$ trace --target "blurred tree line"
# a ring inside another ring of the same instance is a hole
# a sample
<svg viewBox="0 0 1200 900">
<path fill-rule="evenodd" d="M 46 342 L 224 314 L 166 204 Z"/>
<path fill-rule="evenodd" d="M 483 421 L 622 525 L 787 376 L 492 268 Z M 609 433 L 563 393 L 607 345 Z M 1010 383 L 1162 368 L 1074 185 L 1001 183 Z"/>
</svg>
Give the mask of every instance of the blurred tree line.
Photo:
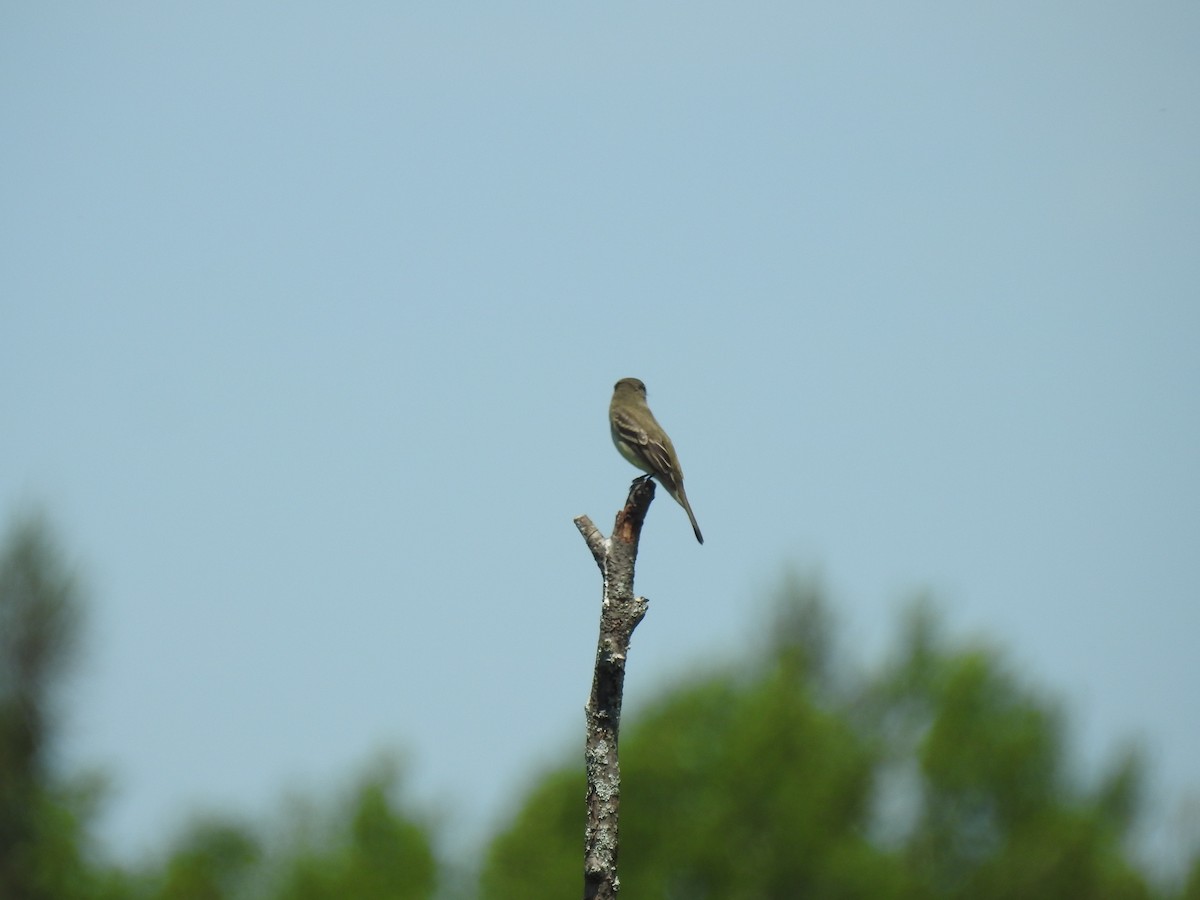
<svg viewBox="0 0 1200 900">
<path fill-rule="evenodd" d="M 763 644 L 745 660 L 671 688 L 623 728 L 621 881 L 629 897 L 700 900 L 968 900 L 1200 900 L 1200 854 L 1182 885 L 1159 885 L 1139 867 L 1129 843 L 1143 805 L 1144 765 L 1132 751 L 1119 755 L 1097 779 L 1085 780 L 1067 750 L 1063 712 L 1014 673 L 1000 653 L 984 645 L 950 643 L 927 606 L 912 609 L 886 663 L 867 675 L 840 663 L 830 616 L 815 588 L 793 579 L 786 584 Z M 160 858 L 138 866 L 118 865 L 97 852 L 92 825 L 104 792 L 97 776 L 62 774 L 54 766 L 56 696 L 81 642 L 82 608 L 76 583 L 43 524 L 26 519 L 14 526 L 0 550 L 0 900 L 276 900 L 575 897 L 580 895 L 584 788 L 581 760 L 545 775 L 474 864 L 438 859 L 436 827 L 405 800 L 396 766 L 370 766 L 344 798 L 327 806 L 298 806 L 281 826 L 254 826 L 231 815 L 187 824 Z"/>
</svg>

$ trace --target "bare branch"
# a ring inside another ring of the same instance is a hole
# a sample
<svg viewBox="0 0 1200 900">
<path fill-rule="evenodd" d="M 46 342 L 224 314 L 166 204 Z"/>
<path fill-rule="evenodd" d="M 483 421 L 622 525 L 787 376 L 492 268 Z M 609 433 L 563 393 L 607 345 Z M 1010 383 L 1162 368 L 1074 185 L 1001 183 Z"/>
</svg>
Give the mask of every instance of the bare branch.
<svg viewBox="0 0 1200 900">
<path fill-rule="evenodd" d="M 626 662 L 632 633 L 647 611 L 647 601 L 633 594 L 634 567 L 642 525 L 655 492 L 653 481 L 638 479 L 632 485 L 624 508 L 617 514 L 611 539 L 606 540 L 585 515 L 574 520 L 604 574 L 600 627 L 593 683 L 586 711 L 585 761 L 587 780 L 587 819 L 585 833 L 585 900 L 613 900 L 619 888 L 618 872 L 620 780 L 618 740 Z"/>
<path fill-rule="evenodd" d="M 607 547 L 606 539 L 587 515 L 580 515 L 573 520 L 592 553 L 594 558 L 603 574 Z"/>
</svg>

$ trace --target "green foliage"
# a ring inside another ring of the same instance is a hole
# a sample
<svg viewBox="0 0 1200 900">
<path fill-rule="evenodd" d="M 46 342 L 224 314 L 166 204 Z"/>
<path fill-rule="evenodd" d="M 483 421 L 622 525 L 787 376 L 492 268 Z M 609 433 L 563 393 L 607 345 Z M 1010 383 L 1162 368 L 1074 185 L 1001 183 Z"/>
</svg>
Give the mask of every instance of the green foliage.
<svg viewBox="0 0 1200 900">
<path fill-rule="evenodd" d="M 437 870 L 428 827 L 407 813 L 400 799 L 399 773 L 393 764 L 371 766 L 348 797 L 326 809 L 298 800 L 292 801 L 282 833 L 267 829 L 258 832 L 242 824 L 215 818 L 193 823 L 174 844 L 164 863 L 146 870 L 139 880 L 138 900 L 251 900 L 328 900 L 351 897 L 366 900 L 425 900 L 435 894 Z"/>
<path fill-rule="evenodd" d="M 550 773 L 533 789 L 511 827 L 491 843 L 482 875 L 482 896 L 501 898 L 574 896 L 582 889 L 583 821 L 584 776 L 581 768 Z"/>
<path fill-rule="evenodd" d="M 877 676 L 873 689 L 894 748 L 909 755 L 918 774 L 919 793 L 913 805 L 914 823 L 903 847 L 907 860 L 921 874 L 928 896 L 958 898 L 1149 898 L 1150 890 L 1127 859 L 1124 846 L 1137 809 L 1142 770 L 1137 755 L 1127 752 L 1093 790 L 1086 789 L 1070 780 L 1063 717 L 1056 707 L 1021 684 L 996 651 L 982 647 L 946 648 L 927 609 L 913 611 L 895 662 Z"/>
<path fill-rule="evenodd" d="M 1191 865 L 1188 877 L 1180 895 L 1180 900 L 1200 900 L 1200 852 L 1194 858 Z"/>
<path fill-rule="evenodd" d="M 398 778 L 394 765 L 379 766 L 362 780 L 351 798 L 325 824 L 301 820 L 294 832 L 291 849 L 284 853 L 279 870 L 279 889 L 270 895 L 281 900 L 332 900 L 345 897 L 419 900 L 433 896 L 437 880 L 437 867 L 427 827 L 407 814 L 397 800 Z"/>
<path fill-rule="evenodd" d="M 91 897 L 97 890 L 83 852 L 83 821 L 91 807 L 90 792 L 81 785 L 62 785 L 52 777 L 49 764 L 55 696 L 59 680 L 69 667 L 78 644 L 80 605 L 72 576 L 54 548 L 46 526 L 38 518 L 19 522 L 8 535 L 0 561 L 0 897 L 29 899 Z"/>
<path fill-rule="evenodd" d="M 179 839 L 161 872 L 147 877 L 144 881 L 156 885 L 148 893 L 155 900 L 218 900 L 229 897 L 245 896 L 245 883 L 253 877 L 255 864 L 261 859 L 260 842 L 248 827 L 223 819 L 212 818 L 193 822 Z"/>
<path fill-rule="evenodd" d="M 270 831 L 260 831 L 220 816 L 195 822 L 177 840 L 162 863 L 129 873 L 94 860 L 87 834 L 102 792 L 97 778 L 59 779 L 51 769 L 55 695 L 78 650 L 81 610 L 75 583 L 40 520 L 18 522 L 0 553 L 0 899 L 9 900 L 320 900 L 331 898 L 425 900 L 435 894 L 437 870 L 429 826 L 408 813 L 400 799 L 398 768 L 386 764 L 373 767 L 360 781 L 350 797 L 327 814 L 317 813 L 292 822 L 293 830 L 281 849 Z"/>
<path fill-rule="evenodd" d="M 1070 898 L 1140 900 L 1156 896 L 1130 861 L 1125 847 L 1140 799 L 1141 763 L 1129 752 L 1092 788 L 1072 781 L 1061 712 L 1011 674 L 1000 655 L 984 647 L 949 647 L 928 607 L 917 606 L 908 618 L 892 662 L 870 677 L 836 668 L 831 621 L 815 590 L 792 580 L 771 630 L 763 658 L 675 689 L 624 729 L 620 872 L 625 891 L 642 898 L 879 898 L 947 900 Z M 583 777 L 575 767 L 548 776 L 489 850 L 481 882 L 484 898 L 568 896 L 581 887 Z"/>
<path fill-rule="evenodd" d="M 820 704 L 786 663 L 750 679 L 720 678 L 686 689 L 642 720 L 630 733 L 624 756 L 628 774 L 623 780 L 623 869 L 625 881 L 651 897 L 902 897 L 903 873 L 866 840 L 860 827 L 869 815 L 874 758 L 867 742 Z"/>
<path fill-rule="evenodd" d="M 942 636 L 930 608 L 917 605 L 906 619 L 891 659 L 869 677 L 838 664 L 832 619 L 814 586 L 792 578 L 763 645 L 739 667 L 696 678 L 667 693 L 623 728 L 621 872 L 626 894 L 640 898 L 874 900 L 1158 900 L 1200 900 L 1200 855 L 1175 894 L 1156 893 L 1131 861 L 1126 847 L 1143 801 L 1144 763 L 1127 749 L 1094 784 L 1083 784 L 1066 749 L 1064 717 L 1055 705 L 1022 682 L 993 648 L 953 645 Z M 99 863 L 87 837 L 103 788 L 97 777 L 62 778 L 52 770 L 55 697 L 78 649 L 81 609 L 74 581 L 40 521 L 19 522 L 0 551 L 0 898 L 7 900 L 361 900 L 427 900 L 446 888 L 433 851 L 432 830 L 403 800 L 398 768 L 386 763 L 367 770 L 344 799 L 327 807 L 296 803 L 282 828 L 258 828 L 220 816 L 192 823 L 159 862 L 136 872 Z M 479 887 L 483 898 L 576 896 L 582 889 L 583 774 L 573 765 L 545 776 L 487 850 Z"/>
</svg>

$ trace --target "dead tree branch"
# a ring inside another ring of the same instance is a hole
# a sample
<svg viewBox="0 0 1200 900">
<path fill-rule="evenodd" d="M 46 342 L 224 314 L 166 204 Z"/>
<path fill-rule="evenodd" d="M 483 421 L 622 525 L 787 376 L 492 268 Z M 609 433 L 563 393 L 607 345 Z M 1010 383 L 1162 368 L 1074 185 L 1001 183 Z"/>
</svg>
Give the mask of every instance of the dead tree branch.
<svg viewBox="0 0 1200 900">
<path fill-rule="evenodd" d="M 633 483 L 624 508 L 617 514 L 612 537 L 606 539 L 586 515 L 574 520 L 602 572 L 603 588 L 599 636 L 591 694 L 586 709 L 585 765 L 587 781 L 584 871 L 585 877 L 584 900 L 613 900 L 619 888 L 618 873 L 620 775 L 618 753 L 618 739 L 626 660 L 633 631 L 645 615 L 648 601 L 633 594 L 634 568 L 642 526 L 655 491 L 654 481 L 640 478 Z"/>
</svg>

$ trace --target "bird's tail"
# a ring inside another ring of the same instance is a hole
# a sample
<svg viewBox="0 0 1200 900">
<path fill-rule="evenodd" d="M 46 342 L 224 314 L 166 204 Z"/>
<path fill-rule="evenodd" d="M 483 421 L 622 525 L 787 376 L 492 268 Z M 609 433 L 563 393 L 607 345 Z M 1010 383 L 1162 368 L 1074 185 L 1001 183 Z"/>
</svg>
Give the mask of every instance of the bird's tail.
<svg viewBox="0 0 1200 900">
<path fill-rule="evenodd" d="M 678 484 L 675 491 L 671 492 L 673 497 L 684 509 L 687 514 L 693 529 L 696 538 L 699 543 L 703 545 L 703 538 L 702 534 L 683 488 L 682 484 Z"/>
</svg>

